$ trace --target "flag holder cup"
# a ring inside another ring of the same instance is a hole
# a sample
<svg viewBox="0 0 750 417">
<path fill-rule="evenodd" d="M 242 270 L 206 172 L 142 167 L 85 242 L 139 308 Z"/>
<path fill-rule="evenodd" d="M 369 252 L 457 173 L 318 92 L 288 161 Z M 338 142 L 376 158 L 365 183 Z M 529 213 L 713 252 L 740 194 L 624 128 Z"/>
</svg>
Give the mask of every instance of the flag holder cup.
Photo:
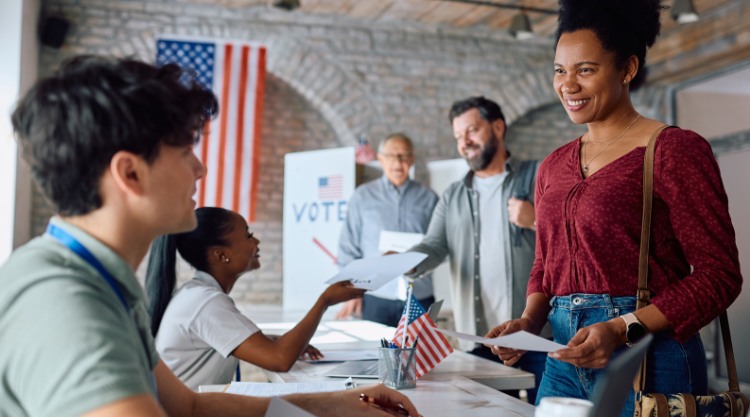
<svg viewBox="0 0 750 417">
<path fill-rule="evenodd" d="M 417 379 L 416 376 L 416 362 L 413 358 L 417 348 L 400 348 L 395 346 L 387 348 L 378 348 L 378 368 L 379 382 L 386 386 L 397 390 L 415 388 Z"/>
</svg>

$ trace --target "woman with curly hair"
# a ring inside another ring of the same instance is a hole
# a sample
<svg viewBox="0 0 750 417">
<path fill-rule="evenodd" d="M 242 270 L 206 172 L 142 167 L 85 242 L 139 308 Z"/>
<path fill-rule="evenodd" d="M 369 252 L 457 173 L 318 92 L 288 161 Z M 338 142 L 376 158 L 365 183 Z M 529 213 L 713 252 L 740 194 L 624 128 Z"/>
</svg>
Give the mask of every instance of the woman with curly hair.
<svg viewBox="0 0 750 417">
<path fill-rule="evenodd" d="M 654 43 L 660 30 L 660 13 L 663 8 L 658 0 L 561 0 L 554 66 L 553 87 L 572 122 L 587 125 L 587 133 L 551 153 L 540 166 L 536 188 L 537 238 L 536 257 L 527 292 L 527 305 L 521 317 L 504 323 L 487 333 L 490 337 L 522 330 L 538 333 L 549 320 L 555 340 L 568 348 L 549 354 L 537 399 L 553 396 L 588 398 L 608 361 L 648 332 L 656 337 L 648 355 L 647 392 L 705 394 L 707 390 L 706 357 L 698 331 L 725 310 L 740 292 L 742 282 L 734 233 L 719 169 L 708 142 L 695 132 L 669 126 L 656 137 L 652 221 L 649 261 L 649 289 L 652 293 L 650 305 L 636 311 L 642 208 L 644 152 L 653 133 L 665 124 L 639 114 L 631 102 L 630 92 L 644 83 L 646 50 Z M 492 351 L 508 364 L 515 363 L 524 352 L 494 347 Z M 621 415 L 633 416 L 632 395 Z"/>
</svg>

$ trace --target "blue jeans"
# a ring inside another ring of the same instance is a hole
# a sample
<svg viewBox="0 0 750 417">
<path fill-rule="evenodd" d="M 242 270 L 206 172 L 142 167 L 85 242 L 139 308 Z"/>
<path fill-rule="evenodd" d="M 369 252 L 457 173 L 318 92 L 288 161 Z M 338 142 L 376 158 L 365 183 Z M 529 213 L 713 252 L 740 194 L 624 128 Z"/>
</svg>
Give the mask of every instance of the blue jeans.
<svg viewBox="0 0 750 417">
<path fill-rule="evenodd" d="M 537 391 L 544 371 L 547 354 L 542 352 L 534 352 L 528 351 L 521 358 L 514 366 L 515 367 L 534 374 L 535 380 L 535 387 L 526 390 L 528 402 L 532 404 L 536 404 Z M 468 353 L 493 361 L 503 364 L 502 360 L 497 356 L 492 353 L 490 349 L 483 345 L 480 345 Z M 517 398 L 519 395 L 518 390 L 503 390 L 503 392 Z"/>
<path fill-rule="evenodd" d="M 645 392 L 671 393 L 688 392 L 705 395 L 707 391 L 707 369 L 705 353 L 702 342 L 698 333 L 682 344 L 673 339 L 667 331 L 655 334 L 647 358 L 648 368 Z M 568 296 L 554 297 L 550 300 L 551 309 L 548 318 L 553 331 L 553 337 L 556 342 L 566 344 L 582 328 L 598 322 L 602 322 L 634 311 L 636 303 L 635 297 L 611 297 L 607 295 L 573 294 Z M 594 391 L 595 384 L 603 373 L 603 369 L 580 368 L 567 363 L 548 357 L 537 397 L 537 405 L 540 398 L 557 396 L 590 399 Z M 634 393 L 631 389 L 624 408 L 618 415 L 624 417 L 632 417 L 634 409 Z M 628 347 L 622 346 L 613 353 L 614 358 Z"/>
</svg>

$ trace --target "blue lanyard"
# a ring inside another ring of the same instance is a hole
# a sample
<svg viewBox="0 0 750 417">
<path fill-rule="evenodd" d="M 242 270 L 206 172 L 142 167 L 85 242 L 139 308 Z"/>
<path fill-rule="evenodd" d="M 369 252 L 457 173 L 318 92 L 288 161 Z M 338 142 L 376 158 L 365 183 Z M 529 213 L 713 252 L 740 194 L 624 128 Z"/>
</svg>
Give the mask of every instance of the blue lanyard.
<svg viewBox="0 0 750 417">
<path fill-rule="evenodd" d="M 109 272 L 90 251 L 71 235 L 64 230 L 50 223 L 47 228 L 47 234 L 48 234 L 62 243 L 97 270 L 102 278 L 106 281 L 118 297 L 124 308 L 129 313 L 130 309 L 113 276 Z"/>
<path fill-rule="evenodd" d="M 128 314 L 130 314 L 130 309 L 114 278 L 109 272 L 93 254 L 74 237 L 66 231 L 50 223 L 46 229 L 47 234 L 56 239 L 75 253 L 97 270 L 100 275 L 115 293 Z M 150 381 L 156 395 L 157 387 L 154 372 L 150 372 Z M 144 350 L 148 351 L 144 343 Z"/>
</svg>

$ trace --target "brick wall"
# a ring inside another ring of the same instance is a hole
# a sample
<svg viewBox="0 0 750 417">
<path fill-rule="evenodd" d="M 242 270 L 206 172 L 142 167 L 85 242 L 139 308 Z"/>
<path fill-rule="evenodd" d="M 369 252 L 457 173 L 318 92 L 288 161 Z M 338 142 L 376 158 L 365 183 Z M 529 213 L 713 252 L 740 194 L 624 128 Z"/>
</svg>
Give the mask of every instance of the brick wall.
<svg viewBox="0 0 750 417">
<path fill-rule="evenodd" d="M 153 61 L 155 37 L 164 34 L 230 38 L 262 41 L 268 45 L 268 75 L 264 108 L 261 153 L 260 201 L 256 224 L 250 225 L 262 241 L 262 268 L 239 281 L 232 294 L 241 303 L 277 304 L 281 302 L 283 155 L 289 152 L 354 145 L 358 134 L 367 134 L 374 142 L 393 131 L 405 131 L 415 140 L 416 152 L 422 162 L 456 157 L 455 144 L 446 115 L 451 101 L 480 93 L 500 102 L 510 123 L 507 141 L 515 156 L 522 158 L 541 158 L 560 145 L 582 133 L 581 127 L 570 123 L 550 87 L 552 53 L 551 42 L 543 40 L 522 43 L 484 29 L 455 29 L 414 24 L 379 22 L 366 25 L 352 19 L 291 14 L 265 8 L 227 9 L 217 6 L 163 1 L 47 0 L 44 8 L 62 15 L 72 22 L 71 32 L 62 50 L 42 49 L 40 74 L 47 73 L 67 56 L 80 53 L 131 55 Z M 663 89 L 649 89 L 634 96 L 640 110 L 651 116 L 663 116 L 666 101 Z M 42 232 L 50 211 L 37 195 L 34 201 L 33 227 L 36 234 Z"/>
</svg>

